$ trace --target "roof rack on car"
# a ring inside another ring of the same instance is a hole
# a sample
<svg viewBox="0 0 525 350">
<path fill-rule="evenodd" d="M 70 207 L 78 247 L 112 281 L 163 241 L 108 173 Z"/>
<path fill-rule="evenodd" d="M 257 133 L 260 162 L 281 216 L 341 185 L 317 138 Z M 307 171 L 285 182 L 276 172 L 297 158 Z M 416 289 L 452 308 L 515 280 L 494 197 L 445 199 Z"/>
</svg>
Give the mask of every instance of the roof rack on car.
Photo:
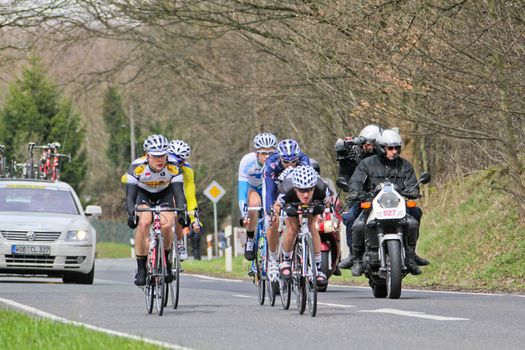
<svg viewBox="0 0 525 350">
<path fill-rule="evenodd" d="M 66 159 L 71 161 L 71 154 L 59 153 L 60 143 L 56 142 L 40 145 L 33 142 L 28 142 L 28 160 L 25 162 L 17 162 L 14 159 L 8 167 L 5 155 L 5 146 L 0 144 L 0 178 L 21 179 L 28 179 L 43 180 L 58 181 L 60 178 L 62 159 Z M 43 150 L 39 159 L 35 162 L 34 150 Z"/>
</svg>

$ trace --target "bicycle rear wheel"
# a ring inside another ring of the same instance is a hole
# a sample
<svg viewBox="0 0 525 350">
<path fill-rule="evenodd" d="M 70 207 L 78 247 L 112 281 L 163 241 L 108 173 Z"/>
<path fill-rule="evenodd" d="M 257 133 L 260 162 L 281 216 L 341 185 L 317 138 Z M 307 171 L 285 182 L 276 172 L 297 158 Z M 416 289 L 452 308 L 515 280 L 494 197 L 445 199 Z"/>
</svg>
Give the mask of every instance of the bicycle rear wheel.
<svg viewBox="0 0 525 350">
<path fill-rule="evenodd" d="M 153 262 L 154 256 L 148 252 L 147 262 L 146 273 L 146 284 L 143 289 L 145 294 L 146 308 L 148 313 L 151 314 L 153 309 L 154 300 L 154 296 L 153 273 Z"/>
<path fill-rule="evenodd" d="M 150 315 L 151 314 L 153 309 L 154 293 L 154 289 L 153 285 L 149 284 L 147 284 L 144 288 L 145 298 L 147 311 Z"/>
<path fill-rule="evenodd" d="M 317 292 L 318 288 L 317 283 L 317 272 L 315 262 L 315 257 L 313 248 L 313 244 L 311 236 L 306 236 L 304 241 L 305 247 L 304 246 L 306 259 L 305 263 L 307 267 L 307 275 L 305 281 L 305 287 L 306 299 L 310 315 L 313 317 L 316 315 L 317 305 Z"/>
<path fill-rule="evenodd" d="M 279 281 L 280 295 L 281 303 L 283 307 L 283 309 L 288 310 L 290 306 L 292 289 L 292 284 L 291 282 L 287 282 L 281 279 Z"/>
<path fill-rule="evenodd" d="M 181 263 L 178 250 L 175 243 L 172 248 L 172 267 L 173 281 L 174 282 L 170 283 L 171 289 L 171 294 L 172 306 L 175 310 L 178 306 L 179 300 L 180 278 L 181 267 Z"/>
</svg>

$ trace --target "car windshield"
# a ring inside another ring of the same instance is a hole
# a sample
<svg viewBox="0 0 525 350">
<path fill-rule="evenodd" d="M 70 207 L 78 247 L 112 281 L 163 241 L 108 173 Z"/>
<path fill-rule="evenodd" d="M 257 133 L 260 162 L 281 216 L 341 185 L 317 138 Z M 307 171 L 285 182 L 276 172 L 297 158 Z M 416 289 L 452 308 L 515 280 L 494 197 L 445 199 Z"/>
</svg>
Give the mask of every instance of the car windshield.
<svg viewBox="0 0 525 350">
<path fill-rule="evenodd" d="M 50 187 L 39 188 L 33 187 L 14 187 L 7 186 L 0 188 L 0 211 L 42 212 L 71 214 L 78 215 L 79 213 L 77 206 L 71 193 L 69 190 L 60 190 Z"/>
</svg>

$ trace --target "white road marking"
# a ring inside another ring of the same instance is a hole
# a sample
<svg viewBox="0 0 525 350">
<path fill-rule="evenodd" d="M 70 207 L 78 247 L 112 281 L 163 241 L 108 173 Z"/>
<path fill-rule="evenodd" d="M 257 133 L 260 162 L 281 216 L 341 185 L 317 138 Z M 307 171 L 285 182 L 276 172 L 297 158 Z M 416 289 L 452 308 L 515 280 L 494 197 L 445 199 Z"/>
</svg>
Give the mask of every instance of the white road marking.
<svg viewBox="0 0 525 350">
<path fill-rule="evenodd" d="M 395 309 L 383 308 L 385 309 L 367 310 L 359 310 L 359 312 L 376 313 L 381 313 L 394 314 L 404 316 L 420 318 L 436 320 L 441 321 L 467 321 L 471 319 L 465 318 L 450 317 L 435 315 L 430 315 L 423 312 L 413 311 L 407 311 Z"/>
<path fill-rule="evenodd" d="M 82 327 L 115 336 L 136 340 L 155 345 L 171 349 L 184 350 L 193 350 L 190 348 L 167 343 L 151 339 L 129 334 L 108 329 L 103 328 L 85 323 L 76 321 L 72 321 L 46 312 L 8 299 L 0 298 L 0 302 L 4 303 L 13 307 L 33 314 L 45 318 L 58 322 Z"/>
<path fill-rule="evenodd" d="M 323 305 L 332 307 L 347 308 L 353 308 L 357 306 L 352 305 L 335 304 L 333 303 L 322 303 L 318 302 L 317 304 L 319 305 Z"/>
<path fill-rule="evenodd" d="M 233 297 L 244 298 L 253 299 L 257 299 L 257 297 L 253 296 L 243 295 L 239 294 L 236 294 L 232 295 Z"/>
<path fill-rule="evenodd" d="M 236 282 L 234 283 L 244 282 L 241 280 L 234 279 L 220 278 L 214 277 L 196 274 L 193 274 L 185 273 L 185 275 L 190 276 L 196 277 L 209 280 L 223 281 L 228 282 Z"/>
</svg>

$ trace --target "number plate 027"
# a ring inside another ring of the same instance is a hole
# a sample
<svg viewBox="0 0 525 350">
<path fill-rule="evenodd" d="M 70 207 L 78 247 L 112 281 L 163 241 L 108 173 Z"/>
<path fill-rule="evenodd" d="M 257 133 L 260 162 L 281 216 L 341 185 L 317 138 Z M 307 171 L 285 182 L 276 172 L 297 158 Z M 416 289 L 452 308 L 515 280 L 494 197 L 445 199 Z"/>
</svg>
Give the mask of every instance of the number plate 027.
<svg viewBox="0 0 525 350">
<path fill-rule="evenodd" d="M 11 249 L 11 253 L 13 254 L 28 255 L 49 255 L 50 253 L 50 246 L 38 245 L 12 245 Z"/>
</svg>

